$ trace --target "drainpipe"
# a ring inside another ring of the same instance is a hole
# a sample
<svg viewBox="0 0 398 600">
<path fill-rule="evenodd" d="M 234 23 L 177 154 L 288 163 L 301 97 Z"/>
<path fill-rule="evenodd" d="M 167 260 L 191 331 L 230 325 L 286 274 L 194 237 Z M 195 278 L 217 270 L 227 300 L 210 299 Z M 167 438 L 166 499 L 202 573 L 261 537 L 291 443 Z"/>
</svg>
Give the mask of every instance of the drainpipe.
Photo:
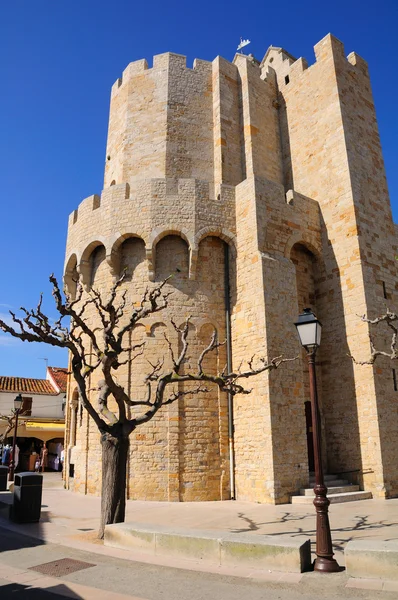
<svg viewBox="0 0 398 600">
<path fill-rule="evenodd" d="M 225 304 L 226 334 L 227 366 L 227 372 L 231 374 L 232 368 L 232 354 L 231 331 L 230 308 L 230 290 L 229 267 L 229 245 L 224 241 L 224 282 Z M 235 468 L 234 445 L 234 432 L 233 409 L 233 396 L 228 391 L 228 427 L 229 449 L 230 479 L 231 495 L 231 499 L 235 499 Z"/>
</svg>

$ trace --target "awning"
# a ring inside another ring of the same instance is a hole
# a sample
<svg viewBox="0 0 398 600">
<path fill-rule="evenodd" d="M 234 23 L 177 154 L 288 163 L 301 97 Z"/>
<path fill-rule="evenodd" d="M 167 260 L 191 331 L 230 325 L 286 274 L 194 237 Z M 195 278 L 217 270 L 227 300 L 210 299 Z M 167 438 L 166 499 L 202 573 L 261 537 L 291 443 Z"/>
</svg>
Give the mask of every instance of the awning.
<svg viewBox="0 0 398 600">
<path fill-rule="evenodd" d="M 36 430 L 37 431 L 55 431 L 64 432 L 65 428 L 65 424 L 60 422 L 43 422 L 29 421 L 25 421 L 24 425 L 25 425 L 26 429 L 30 431 Z"/>
</svg>

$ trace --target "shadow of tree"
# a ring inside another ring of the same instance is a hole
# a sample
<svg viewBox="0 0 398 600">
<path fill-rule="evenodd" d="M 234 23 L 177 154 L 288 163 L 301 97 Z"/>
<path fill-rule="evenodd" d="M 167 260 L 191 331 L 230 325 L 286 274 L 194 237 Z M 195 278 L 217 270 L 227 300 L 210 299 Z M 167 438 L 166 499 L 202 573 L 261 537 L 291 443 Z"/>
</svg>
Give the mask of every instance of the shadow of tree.
<svg viewBox="0 0 398 600">
<path fill-rule="evenodd" d="M 237 516 L 241 519 L 247 523 L 247 527 L 243 528 L 236 529 L 232 529 L 230 533 L 243 533 L 253 531 L 258 531 L 262 527 L 268 525 L 276 524 L 285 523 L 289 521 L 297 521 L 313 517 L 313 514 L 299 515 L 295 515 L 289 512 L 285 512 L 281 517 L 276 520 L 256 523 L 253 519 L 251 519 L 243 513 L 239 512 Z M 278 533 L 278 535 L 286 533 L 284 532 Z M 275 533 L 270 535 L 276 535 Z"/>
<path fill-rule="evenodd" d="M 265 533 L 265 535 L 276 536 L 289 536 L 293 537 L 302 536 L 306 536 L 314 539 L 316 534 L 315 522 L 315 513 L 310 513 L 303 515 L 299 515 L 288 512 L 283 513 L 280 518 L 272 521 L 256 522 L 252 519 L 241 512 L 236 515 L 248 525 L 246 527 L 237 529 L 230 529 L 231 533 L 241 533 L 259 531 L 261 527 L 274 524 L 280 524 L 289 522 L 302 521 L 309 518 L 313 519 L 314 527 L 310 528 L 297 527 L 288 531 L 280 531 L 273 533 Z M 355 538 L 355 535 L 339 536 L 338 533 L 362 532 L 378 530 L 382 530 L 393 526 L 397 526 L 397 522 L 390 522 L 386 520 L 370 521 L 369 515 L 356 515 L 352 518 L 356 521 L 351 525 L 332 529 L 333 546 L 335 550 L 343 551 L 347 543 Z M 315 545 L 315 541 L 311 540 L 311 544 L 312 550 Z M 361 538 L 370 537 L 361 534 Z"/>
</svg>

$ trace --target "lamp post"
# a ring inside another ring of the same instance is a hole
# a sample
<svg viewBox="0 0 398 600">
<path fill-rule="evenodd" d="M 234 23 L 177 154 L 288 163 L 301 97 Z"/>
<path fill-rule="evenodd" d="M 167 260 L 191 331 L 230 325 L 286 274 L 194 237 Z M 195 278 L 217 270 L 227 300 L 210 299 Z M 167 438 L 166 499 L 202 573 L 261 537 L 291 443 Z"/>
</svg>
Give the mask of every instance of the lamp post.
<svg viewBox="0 0 398 600">
<path fill-rule="evenodd" d="M 333 551 L 328 512 L 330 502 L 327 496 L 327 489 L 324 482 L 321 451 L 321 426 L 317 392 L 315 362 L 316 351 L 320 344 L 322 327 L 320 322 L 308 307 L 299 316 L 295 324 L 301 344 L 306 350 L 309 368 L 310 394 L 312 418 L 315 472 L 314 503 L 316 511 L 316 558 L 314 566 L 315 571 L 331 573 L 340 571 L 339 565 L 333 557 Z"/>
<path fill-rule="evenodd" d="M 14 400 L 14 405 L 15 423 L 13 439 L 12 452 L 9 468 L 9 478 L 8 476 L 9 481 L 14 481 L 15 459 L 15 451 L 17 435 L 18 419 L 19 413 L 22 407 L 23 401 L 21 394 L 18 394 Z"/>
</svg>

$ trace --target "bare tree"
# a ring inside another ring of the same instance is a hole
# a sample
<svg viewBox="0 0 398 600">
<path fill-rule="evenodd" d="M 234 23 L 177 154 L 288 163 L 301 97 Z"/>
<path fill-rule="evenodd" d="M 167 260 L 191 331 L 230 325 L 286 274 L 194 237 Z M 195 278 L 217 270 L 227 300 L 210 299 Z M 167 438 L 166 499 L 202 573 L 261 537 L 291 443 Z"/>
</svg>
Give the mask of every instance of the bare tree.
<svg viewBox="0 0 398 600">
<path fill-rule="evenodd" d="M 38 342 L 68 349 L 70 353 L 72 373 L 77 385 L 81 404 L 99 428 L 102 450 L 102 481 L 100 539 L 104 534 L 105 524 L 123 522 L 125 517 L 126 474 L 130 434 L 139 426 L 151 420 L 161 408 L 174 402 L 184 395 L 209 391 L 202 384 L 210 383 L 231 394 L 247 394 L 251 391 L 242 385 L 241 381 L 268 370 L 274 369 L 287 360 L 281 356 L 271 360 L 250 358 L 246 371 L 241 367 L 235 372 L 212 375 L 204 372 L 203 363 L 206 356 L 217 349 L 223 342 L 218 341 L 216 330 L 198 359 L 195 371 L 191 371 L 188 362 L 190 318 L 180 327 L 173 321 L 173 326 L 179 338 L 179 350 L 176 354 L 172 345 L 165 335 L 170 357 L 171 368 L 166 370 L 164 357 L 151 364 L 145 379 L 146 395 L 143 399 L 133 399 L 117 381 L 116 371 L 131 359 L 122 360 L 128 351 L 135 353 L 132 358 L 144 353 L 144 343 L 129 347 L 129 335 L 140 321 L 166 308 L 170 294 L 163 289 L 168 279 L 144 292 L 138 307 L 128 301 L 126 290 L 122 291 L 124 273 L 113 285 L 107 298 L 94 289 L 86 294 L 78 281 L 75 298 L 62 293 L 54 275 L 50 276 L 52 292 L 59 318 L 54 324 L 42 310 L 42 296 L 35 310 L 20 309 L 23 314 L 20 319 L 11 311 L 13 326 L 0 320 L 0 329 L 23 341 Z M 89 378 L 94 371 L 99 371 L 101 378 L 97 383 L 98 404 L 96 409 L 90 397 Z M 198 388 L 179 390 L 177 385 L 184 382 L 198 382 Z M 110 409 L 110 398 L 115 399 L 117 411 Z M 101 325 L 100 329 L 92 327 L 87 323 L 94 322 Z M 135 408 L 134 415 L 129 417 L 128 407 Z M 63 321 L 70 317 L 70 327 Z"/>
<path fill-rule="evenodd" d="M 361 316 L 361 320 L 367 323 L 371 326 L 377 326 L 380 324 L 385 324 L 390 332 L 390 337 L 388 350 L 382 350 L 376 347 L 372 334 L 369 333 L 370 348 L 371 352 L 369 360 L 365 361 L 359 361 L 354 358 L 356 357 L 350 356 L 355 364 L 364 365 L 370 365 L 374 364 L 378 357 L 383 356 L 392 360 L 398 359 L 398 350 L 397 346 L 398 334 L 398 314 L 393 312 L 386 308 L 386 312 L 383 314 L 373 319 L 366 318 L 366 315 Z"/>
<path fill-rule="evenodd" d="M 6 423 L 6 427 L 3 433 L 0 433 L 0 444 L 4 444 L 5 440 L 9 437 L 10 432 L 14 429 L 15 421 L 15 414 L 7 415 L 0 414 L 0 422 Z"/>
</svg>

